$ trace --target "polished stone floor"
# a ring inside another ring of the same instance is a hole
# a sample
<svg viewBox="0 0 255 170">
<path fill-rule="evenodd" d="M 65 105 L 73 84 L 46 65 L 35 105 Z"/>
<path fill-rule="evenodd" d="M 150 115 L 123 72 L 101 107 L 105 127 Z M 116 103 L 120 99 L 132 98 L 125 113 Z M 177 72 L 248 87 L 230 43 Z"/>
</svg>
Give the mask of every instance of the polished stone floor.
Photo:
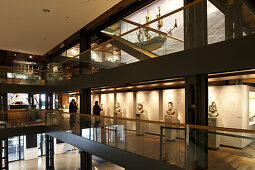
<svg viewBox="0 0 255 170">
<path fill-rule="evenodd" d="M 63 154 L 59 154 L 55 155 L 55 170 L 79 170 L 80 156 L 77 151 L 73 152 L 68 152 Z M 9 164 L 10 166 L 9 170 L 45 170 L 45 157 L 40 157 L 37 159 L 16 161 Z M 109 162 L 107 162 L 99 158 L 95 157 L 93 157 L 93 170 L 124 170 L 124 168 L 122 168 Z"/>
</svg>

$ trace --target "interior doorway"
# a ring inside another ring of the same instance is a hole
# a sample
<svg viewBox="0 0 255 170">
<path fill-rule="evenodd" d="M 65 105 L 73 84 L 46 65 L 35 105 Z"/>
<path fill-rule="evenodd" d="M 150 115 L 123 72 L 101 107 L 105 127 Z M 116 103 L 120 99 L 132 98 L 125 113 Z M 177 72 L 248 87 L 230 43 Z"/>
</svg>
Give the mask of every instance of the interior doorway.
<svg viewBox="0 0 255 170">
<path fill-rule="evenodd" d="M 22 160 L 24 159 L 24 136 L 14 136 L 16 137 L 12 137 L 8 138 L 8 158 L 9 162 L 13 161 Z"/>
<path fill-rule="evenodd" d="M 42 134 L 37 134 L 37 139 L 38 143 L 37 147 L 38 145 L 38 156 L 45 156 L 46 154 L 46 138 L 44 133 Z"/>
</svg>

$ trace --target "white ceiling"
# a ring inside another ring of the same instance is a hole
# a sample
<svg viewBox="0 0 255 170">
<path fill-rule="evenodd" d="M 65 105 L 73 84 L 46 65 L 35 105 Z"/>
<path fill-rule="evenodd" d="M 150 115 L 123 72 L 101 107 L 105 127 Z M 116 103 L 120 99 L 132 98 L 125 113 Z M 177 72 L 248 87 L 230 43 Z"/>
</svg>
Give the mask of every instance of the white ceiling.
<svg viewBox="0 0 255 170">
<path fill-rule="evenodd" d="M 40 55 L 43 55 L 84 26 L 112 7 L 122 0 L 49 0 L 0 0 L 0 49 Z M 43 12 L 43 9 L 49 9 L 50 13 Z"/>
</svg>

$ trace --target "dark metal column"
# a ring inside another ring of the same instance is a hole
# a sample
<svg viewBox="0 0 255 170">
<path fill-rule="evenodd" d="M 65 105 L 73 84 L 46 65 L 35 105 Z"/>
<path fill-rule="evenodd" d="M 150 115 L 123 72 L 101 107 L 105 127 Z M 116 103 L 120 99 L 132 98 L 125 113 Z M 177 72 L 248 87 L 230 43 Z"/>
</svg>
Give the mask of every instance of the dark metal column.
<svg viewBox="0 0 255 170">
<path fill-rule="evenodd" d="M 58 108 L 62 108 L 62 104 L 63 106 L 62 101 L 62 94 L 58 94 Z"/>
<path fill-rule="evenodd" d="M 49 104 L 50 104 L 49 108 L 52 112 L 53 110 L 53 101 L 54 103 L 53 98 L 53 93 L 49 93 L 49 101 L 50 99 Z"/>
<path fill-rule="evenodd" d="M 91 114 L 91 89 L 89 88 L 85 88 L 87 89 L 81 89 L 80 92 L 80 114 Z M 91 127 L 91 119 L 90 117 L 80 116 L 80 127 L 81 129 Z"/>
<path fill-rule="evenodd" d="M 83 114 L 91 114 L 91 89 L 89 88 L 85 88 L 87 89 L 81 89 L 80 92 L 80 113 Z"/>
<path fill-rule="evenodd" d="M 0 62 L 1 66 L 8 66 L 8 60 L 7 51 L 4 50 L 0 50 Z M 3 81 L 6 81 L 8 69 L 6 69 L 2 68 L 0 71 L 0 78 L 4 80 L 2 80 L 1 81 L 5 80 Z"/>
<path fill-rule="evenodd" d="M 2 93 L 0 94 L 1 104 L 1 110 L 6 111 L 8 110 L 8 104 L 7 93 Z"/>
<path fill-rule="evenodd" d="M 8 170 L 9 168 L 8 153 L 8 139 L 0 139 L 1 144 L 0 148 L 1 154 L 0 153 L 1 157 L 0 155 L 1 160 L 0 161 L 1 161 L 0 165 L 0 169 L 3 170 Z"/>
<path fill-rule="evenodd" d="M 91 53 L 89 52 L 87 53 L 86 53 L 80 56 L 80 74 L 90 74 L 91 72 Z M 80 34 L 80 53 L 81 53 L 91 48 L 91 40 L 90 33 L 85 29 L 87 28 L 83 28 Z"/>
<path fill-rule="evenodd" d="M 34 109 L 34 99 L 33 94 L 29 93 L 28 96 L 28 100 L 29 104 L 31 107 L 31 109 Z"/>
<path fill-rule="evenodd" d="M 46 93 L 45 96 L 46 100 L 45 101 L 45 109 L 48 110 L 53 110 L 53 93 Z"/>
<path fill-rule="evenodd" d="M 54 170 L 54 138 L 48 135 L 46 135 L 46 170 Z"/>
<path fill-rule="evenodd" d="M 204 125 L 208 125 L 208 80 L 207 75 L 192 75 L 185 78 L 185 122 L 188 124 Z M 207 25 L 207 1 L 203 1 L 191 7 L 184 10 L 184 48 L 185 50 L 198 47 L 203 46 L 208 44 Z M 195 129 L 192 129 L 186 133 L 188 133 L 188 139 L 184 141 L 186 141 L 186 164 L 188 169 L 192 168 L 199 169 L 207 169 L 208 165 L 208 136 L 206 132 L 202 132 Z M 195 1 L 193 0 L 184 0 L 184 6 Z"/>
<path fill-rule="evenodd" d="M 205 74 L 199 74 L 197 75 L 186 76 L 185 81 L 185 124 L 201 125 L 208 126 L 208 76 Z M 186 140 L 187 168 L 191 168 L 192 167 L 206 169 L 208 168 L 208 137 L 207 130 L 203 130 L 191 128 L 187 128 L 186 131 Z"/>
<path fill-rule="evenodd" d="M 225 19 L 225 34 L 226 40 L 241 37 L 243 36 L 243 2 L 240 0 L 235 0 L 231 1 L 225 1 L 226 6 Z"/>
<path fill-rule="evenodd" d="M 81 151 L 80 154 L 80 160 L 81 166 L 81 170 L 92 170 L 92 155 L 84 151 Z"/>
<path fill-rule="evenodd" d="M 49 94 L 47 92 L 45 95 L 45 110 L 49 110 L 49 106 L 48 108 L 49 105 L 49 101 L 48 98 Z"/>
<path fill-rule="evenodd" d="M 42 109 L 42 101 L 41 96 L 43 95 L 39 94 L 39 109 Z"/>
<path fill-rule="evenodd" d="M 202 1 L 202 2 L 195 5 L 191 7 L 184 10 L 184 50 L 189 49 L 205 45 L 207 45 L 208 41 L 207 34 L 207 1 Z M 184 0 L 184 4 L 186 5 L 190 3 L 194 2 L 194 0 Z"/>
<path fill-rule="evenodd" d="M 7 100 L 7 93 L 1 93 L 0 96 L 0 121 L 8 121 L 8 114 L 7 109 L 8 105 Z"/>
<path fill-rule="evenodd" d="M 91 114 L 91 89 L 89 88 L 85 89 L 81 89 L 80 92 L 80 113 L 83 114 Z M 81 151 L 80 155 L 81 169 L 82 170 L 92 170 L 92 155 L 84 151 Z M 90 117 L 80 116 L 80 132 L 82 132 L 82 129 L 85 128 L 90 128 L 91 126 L 91 119 Z"/>
</svg>

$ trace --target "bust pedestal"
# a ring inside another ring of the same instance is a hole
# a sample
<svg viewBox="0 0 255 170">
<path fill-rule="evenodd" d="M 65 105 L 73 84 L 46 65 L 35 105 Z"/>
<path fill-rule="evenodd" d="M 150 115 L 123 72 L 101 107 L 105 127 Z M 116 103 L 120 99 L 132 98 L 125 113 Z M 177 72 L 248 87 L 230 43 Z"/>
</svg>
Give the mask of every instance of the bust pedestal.
<svg viewBox="0 0 255 170">
<path fill-rule="evenodd" d="M 220 135 L 212 134 L 213 133 L 208 133 L 208 148 L 211 149 L 218 149 L 220 145 Z M 220 121 L 220 118 L 218 117 L 208 117 L 208 126 L 217 127 Z M 215 130 L 209 130 L 213 132 L 218 132 Z"/>
<path fill-rule="evenodd" d="M 144 134 L 144 126 L 142 122 L 136 122 L 136 135 L 139 136 L 143 136 Z M 138 113 L 136 115 L 136 119 L 138 120 L 142 120 L 142 114 Z"/>
<path fill-rule="evenodd" d="M 105 124 L 105 119 L 101 118 L 100 119 L 100 125 L 104 126 Z M 105 111 L 103 110 L 104 111 L 100 111 L 100 116 L 105 116 Z"/>
<path fill-rule="evenodd" d="M 165 131 L 166 141 L 172 141 L 176 140 L 176 130 L 174 129 L 167 129 L 166 127 Z M 176 123 L 177 119 L 177 116 L 175 115 L 165 115 L 165 122 L 174 123 Z M 168 127 L 172 127 L 170 126 L 165 126 Z"/>
<path fill-rule="evenodd" d="M 120 112 L 114 112 L 114 117 L 122 117 L 122 112 L 118 111 Z M 122 124 L 121 123 L 121 121 L 116 119 L 114 119 L 114 125 Z"/>
</svg>

